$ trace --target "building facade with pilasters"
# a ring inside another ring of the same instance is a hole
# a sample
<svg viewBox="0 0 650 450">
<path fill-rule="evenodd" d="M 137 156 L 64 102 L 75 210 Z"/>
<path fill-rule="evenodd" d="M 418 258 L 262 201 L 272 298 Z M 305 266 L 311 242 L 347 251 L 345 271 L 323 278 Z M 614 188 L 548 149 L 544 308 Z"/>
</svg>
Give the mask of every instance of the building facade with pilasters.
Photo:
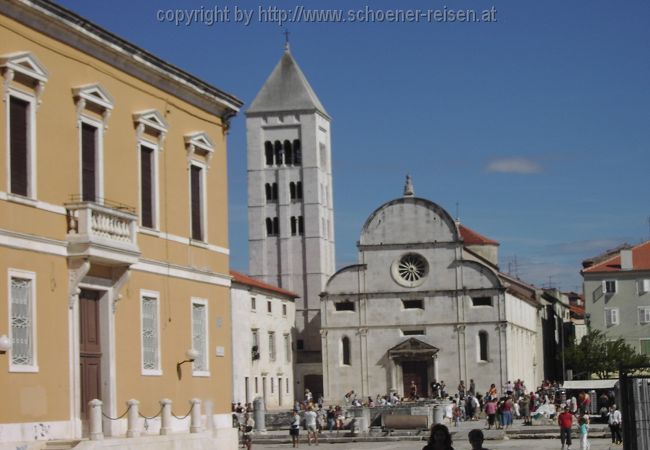
<svg viewBox="0 0 650 450">
<path fill-rule="evenodd" d="M 238 99 L 192 76 L 65 9 L 45 0 L 13 0 L 0 3 L 0 67 L 3 105 L 0 109 L 0 287 L 0 335 L 6 335 L 11 348 L 0 354 L 0 385 L 7 387 L 0 409 L 0 438 L 3 443 L 53 439 L 76 439 L 88 435 L 87 404 L 92 399 L 101 399 L 105 416 L 116 418 L 125 411 L 128 399 L 138 399 L 142 415 L 155 416 L 164 397 L 172 400 L 174 414 L 184 416 L 193 397 L 213 406 L 206 423 L 214 424 L 214 440 L 227 448 L 237 445 L 230 418 L 231 352 L 229 293 L 230 284 L 227 218 L 226 134 L 229 120 L 242 105 Z M 126 431 L 126 420 L 104 420 L 104 434 L 119 437 Z M 139 424 L 142 434 L 155 434 L 160 426 L 159 418 Z M 174 422 L 174 431 L 189 430 L 188 419 Z"/>
<path fill-rule="evenodd" d="M 432 380 L 444 381 L 452 393 L 460 381 L 474 379 L 478 392 L 485 392 L 492 382 L 501 387 L 509 380 L 524 379 L 530 386 L 542 380 L 537 353 L 539 310 L 536 291 L 500 273 L 496 264 L 498 244 L 460 225 L 440 206 L 428 200 L 414 197 L 411 182 L 407 179 L 404 196 L 386 203 L 374 211 L 363 226 L 358 246 L 359 263 L 341 269 L 330 278 L 322 296 L 322 327 L 323 367 L 326 399 L 338 403 L 350 389 L 364 397 L 396 391 L 401 396 L 408 396 L 412 380 L 417 386 L 420 397 L 429 395 Z"/>
</svg>

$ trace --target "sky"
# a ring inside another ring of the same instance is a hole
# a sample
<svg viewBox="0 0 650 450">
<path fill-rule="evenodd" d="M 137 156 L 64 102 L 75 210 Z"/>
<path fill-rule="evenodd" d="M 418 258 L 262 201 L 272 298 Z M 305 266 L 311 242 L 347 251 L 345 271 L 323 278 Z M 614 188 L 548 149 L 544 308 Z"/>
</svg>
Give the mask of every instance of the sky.
<svg viewBox="0 0 650 450">
<path fill-rule="evenodd" d="M 332 119 L 333 191 L 337 268 L 357 262 L 356 244 L 364 221 L 380 204 L 401 196 L 406 173 L 412 176 L 416 195 L 438 203 L 469 228 L 500 242 L 500 269 L 536 286 L 581 291 L 580 261 L 626 242 L 634 244 L 650 238 L 650 3 L 646 0 L 614 1 L 450 0 L 307 0 L 131 1 L 57 0 L 59 4 L 211 84 L 240 98 L 246 105 L 233 121 L 228 144 L 229 208 L 231 268 L 248 271 L 245 120 L 243 114 L 282 55 L 287 29 L 292 53 Z M 461 20 L 467 9 L 485 21 Z M 327 17 L 305 17 L 320 9 Z M 346 21 L 335 20 L 339 9 Z"/>
</svg>

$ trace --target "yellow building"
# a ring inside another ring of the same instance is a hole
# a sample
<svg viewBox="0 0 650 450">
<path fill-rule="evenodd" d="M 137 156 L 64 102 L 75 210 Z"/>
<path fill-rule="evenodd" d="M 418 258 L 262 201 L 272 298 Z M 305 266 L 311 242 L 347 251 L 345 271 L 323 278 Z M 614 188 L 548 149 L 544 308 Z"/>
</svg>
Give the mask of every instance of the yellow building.
<svg viewBox="0 0 650 450">
<path fill-rule="evenodd" d="M 171 399 L 173 414 L 184 417 L 193 397 L 212 404 L 213 415 L 203 420 L 223 439 L 233 439 L 230 415 L 232 369 L 227 214 L 226 138 L 229 120 L 241 106 L 241 101 L 119 38 L 67 10 L 45 0 L 5 0 L 0 3 L 0 71 L 3 103 L 0 112 L 0 335 L 6 335 L 11 347 L 0 355 L 0 444 L 38 439 L 79 438 L 87 433 L 87 401 L 100 398 L 105 416 L 120 417 L 129 399 L 137 399 L 143 416 L 156 416 L 163 398 Z M 120 435 L 126 431 L 126 420 L 104 420 L 105 435 Z M 151 419 L 143 433 L 157 433 L 158 419 Z M 183 430 L 189 422 L 175 419 L 174 429 Z M 195 350 L 194 361 L 182 364 L 191 348 Z"/>
</svg>

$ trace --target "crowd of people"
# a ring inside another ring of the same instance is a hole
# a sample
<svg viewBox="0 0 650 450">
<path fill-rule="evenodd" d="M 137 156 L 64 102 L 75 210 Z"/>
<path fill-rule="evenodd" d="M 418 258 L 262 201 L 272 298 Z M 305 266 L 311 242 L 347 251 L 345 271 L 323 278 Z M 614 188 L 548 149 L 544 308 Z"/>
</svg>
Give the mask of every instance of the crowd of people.
<svg viewBox="0 0 650 450">
<path fill-rule="evenodd" d="M 557 383 L 546 380 L 534 390 L 529 390 L 523 380 L 509 381 L 499 389 L 494 383 L 483 393 L 478 392 L 474 379 L 467 384 L 461 379 L 453 393 L 442 380 L 432 382 L 428 398 L 443 400 L 443 416 L 448 425 L 458 427 L 462 421 L 476 421 L 485 420 L 485 429 L 508 429 L 515 420 L 522 420 L 524 425 L 532 425 L 534 416 L 558 422 L 563 450 L 569 450 L 572 443 L 572 427 L 577 423 L 581 450 L 589 450 L 589 413 L 594 411 L 592 401 L 599 405 L 601 415 L 609 424 L 613 444 L 621 444 L 621 415 L 614 403 L 614 391 L 606 392 L 593 400 L 588 392 L 581 392 L 576 396 L 566 394 Z M 369 396 L 361 399 L 353 390 L 349 390 L 342 399 L 344 405 L 330 405 L 325 409 L 322 395 L 315 396 L 306 388 L 304 399 L 295 403 L 291 420 L 290 433 L 294 448 L 299 445 L 300 428 L 306 429 L 308 444 L 318 445 L 318 434 L 324 430 L 331 431 L 347 429 L 351 422 L 346 413 L 348 407 L 390 407 L 423 399 L 415 382 L 411 382 L 406 396 L 401 398 L 394 392 L 385 395 Z M 250 440 L 250 414 L 253 410 L 252 404 L 233 404 L 233 412 L 237 414 L 244 431 L 244 447 Z M 482 449 L 482 433 L 478 427 L 471 435 L 475 438 L 471 448 Z M 433 426 L 431 437 L 436 429 L 442 436 L 442 429 Z M 425 449 L 436 448 L 431 440 Z"/>
</svg>

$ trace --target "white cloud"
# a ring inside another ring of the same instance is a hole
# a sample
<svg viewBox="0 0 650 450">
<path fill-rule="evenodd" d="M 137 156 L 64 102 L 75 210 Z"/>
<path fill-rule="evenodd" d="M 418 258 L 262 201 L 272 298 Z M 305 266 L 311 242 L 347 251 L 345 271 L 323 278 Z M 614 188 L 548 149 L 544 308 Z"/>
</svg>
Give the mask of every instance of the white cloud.
<svg viewBox="0 0 650 450">
<path fill-rule="evenodd" d="M 534 161 L 523 158 L 504 158 L 490 162 L 487 167 L 487 172 L 524 174 L 533 174 L 542 172 L 542 166 Z"/>
</svg>

